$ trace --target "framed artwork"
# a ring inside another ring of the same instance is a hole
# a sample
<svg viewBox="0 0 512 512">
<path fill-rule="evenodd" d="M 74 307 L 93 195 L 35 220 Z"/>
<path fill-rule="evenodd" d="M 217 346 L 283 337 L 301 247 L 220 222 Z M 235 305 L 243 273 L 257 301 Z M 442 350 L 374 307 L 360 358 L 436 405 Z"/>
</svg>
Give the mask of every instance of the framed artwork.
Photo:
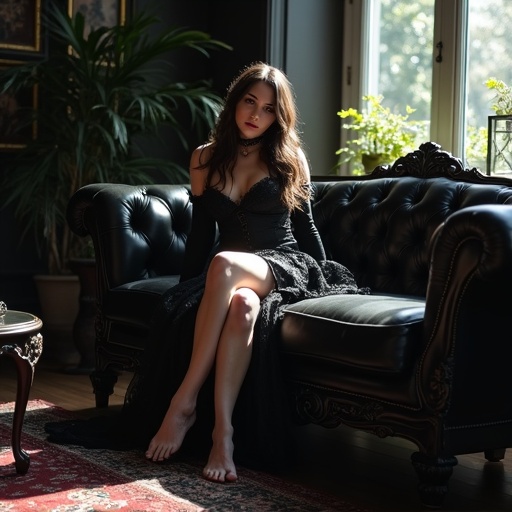
<svg viewBox="0 0 512 512">
<path fill-rule="evenodd" d="M 0 93 L 0 150 L 16 150 L 25 147 L 27 143 L 30 139 L 35 139 L 37 134 L 37 129 L 35 121 L 26 127 L 20 128 L 24 109 L 27 109 L 25 113 L 37 108 L 37 85 L 30 89 L 26 89 L 15 94 L 8 91 L 4 93 Z M 8 67 L 23 64 L 20 62 L 0 60 L 0 73 Z"/>
<path fill-rule="evenodd" d="M 85 34 L 87 35 L 91 29 L 95 29 L 101 26 L 111 27 L 118 24 L 124 24 L 127 15 L 126 10 L 127 0 L 68 0 L 68 13 L 71 18 L 79 11 L 84 15 L 85 23 Z"/>
<path fill-rule="evenodd" d="M 43 0 L 0 0 L 0 53 L 30 53 L 38 54 L 42 51 L 41 22 L 41 4 Z"/>
</svg>

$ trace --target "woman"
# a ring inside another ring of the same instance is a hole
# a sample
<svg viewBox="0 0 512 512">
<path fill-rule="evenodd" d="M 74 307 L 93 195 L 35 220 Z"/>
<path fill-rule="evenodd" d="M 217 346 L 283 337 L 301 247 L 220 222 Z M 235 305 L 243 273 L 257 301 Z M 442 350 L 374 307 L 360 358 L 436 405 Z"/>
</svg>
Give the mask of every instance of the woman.
<svg viewBox="0 0 512 512">
<path fill-rule="evenodd" d="M 240 440 L 240 456 L 268 461 L 286 457 L 286 399 L 280 376 L 278 354 L 273 338 L 283 305 L 305 298 L 336 293 L 360 293 L 349 271 L 341 265 L 326 261 L 322 243 L 312 219 L 309 202 L 310 174 L 297 131 L 297 116 L 292 87 L 282 71 L 263 63 L 255 63 L 242 71 L 229 87 L 224 106 L 208 142 L 193 152 L 190 164 L 190 177 L 193 205 L 192 231 L 187 241 L 185 265 L 180 284 L 170 291 L 164 302 L 163 315 L 170 319 L 169 332 L 176 334 L 176 323 L 197 299 L 199 304 L 195 321 L 192 350 L 187 370 L 176 390 L 171 388 L 172 398 L 158 430 L 151 440 L 145 456 L 152 461 L 164 461 L 179 450 L 189 429 L 201 418 L 198 409 L 198 396 L 209 376 L 213 373 L 213 425 L 211 450 L 203 474 L 207 479 L 218 482 L 237 481 L 233 436 Z M 150 361 L 163 358 L 161 347 L 157 346 Z M 219 243 L 212 254 L 217 226 L 219 231 Z M 147 373 L 156 373 L 150 362 Z M 168 360 L 180 360 L 175 352 Z M 237 410 L 235 428 L 233 422 L 235 406 Z"/>
</svg>

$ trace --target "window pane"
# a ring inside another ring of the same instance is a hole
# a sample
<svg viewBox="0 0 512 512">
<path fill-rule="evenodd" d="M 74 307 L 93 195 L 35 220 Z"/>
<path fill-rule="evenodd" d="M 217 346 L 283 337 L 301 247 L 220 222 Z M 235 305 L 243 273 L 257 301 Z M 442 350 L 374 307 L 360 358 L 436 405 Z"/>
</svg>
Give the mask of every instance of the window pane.
<svg viewBox="0 0 512 512">
<path fill-rule="evenodd" d="M 465 164 L 469 167 L 477 167 L 486 173 L 488 116 L 496 114 L 491 108 L 496 93 L 485 85 L 489 78 L 493 77 L 504 82 L 512 87 L 512 68 L 509 64 L 512 54 L 512 39 L 510 35 L 512 24 L 512 2 L 508 0 L 469 0 L 468 7 L 468 30 L 466 84 L 465 133 Z M 493 173 L 512 175 L 512 172 L 507 163 L 511 158 L 496 159 L 497 165 Z"/>
<path fill-rule="evenodd" d="M 431 107 L 432 73 L 432 56 L 435 0 L 419 0 L 414 2 L 398 0 L 371 0 L 370 5 L 370 27 L 379 28 L 369 30 L 370 43 L 368 50 L 368 62 L 369 66 L 367 90 L 369 94 L 384 96 L 383 103 L 393 111 L 404 113 L 407 105 L 416 110 L 409 118 L 416 121 L 424 121 L 426 125 L 425 135 L 428 139 Z"/>
</svg>

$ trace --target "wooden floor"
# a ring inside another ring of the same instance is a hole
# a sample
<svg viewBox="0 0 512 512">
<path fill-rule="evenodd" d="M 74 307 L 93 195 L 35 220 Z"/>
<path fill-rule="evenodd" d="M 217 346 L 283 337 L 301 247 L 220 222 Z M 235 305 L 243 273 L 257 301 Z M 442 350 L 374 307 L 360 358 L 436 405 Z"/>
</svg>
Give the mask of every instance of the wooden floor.
<svg viewBox="0 0 512 512">
<path fill-rule="evenodd" d="M 297 427 L 296 434 L 300 444 L 299 463 L 286 474 L 286 478 L 323 490 L 377 511 L 405 511 L 412 512 L 424 510 L 419 503 L 416 491 L 416 477 L 410 462 L 410 455 L 416 449 L 411 443 L 398 439 L 379 439 L 375 436 L 343 427 L 331 430 L 313 426 Z M 512 449 L 501 463 L 487 463 L 482 454 L 459 456 L 450 484 L 450 490 L 443 507 L 445 511 L 512 511 Z M 45 400 L 84 416 L 96 415 L 92 390 L 88 376 L 65 373 L 59 368 L 40 362 L 36 370 L 30 398 Z M 16 377 L 12 362 L 4 357 L 0 362 L 0 402 L 12 401 L 15 397 L 16 387 Z M 122 405 L 124 392 L 131 376 L 126 374 L 121 376 L 110 402 L 114 410 Z"/>
</svg>

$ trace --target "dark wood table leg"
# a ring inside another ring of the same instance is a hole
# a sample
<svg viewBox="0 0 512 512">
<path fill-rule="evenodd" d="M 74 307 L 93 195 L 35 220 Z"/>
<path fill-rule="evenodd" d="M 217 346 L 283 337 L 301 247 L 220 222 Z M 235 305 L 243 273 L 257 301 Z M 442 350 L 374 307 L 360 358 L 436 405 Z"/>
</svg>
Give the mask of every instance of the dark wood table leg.
<svg viewBox="0 0 512 512">
<path fill-rule="evenodd" d="M 26 474 L 30 464 L 30 456 L 21 447 L 21 434 L 30 391 L 33 380 L 35 366 L 42 352 L 42 336 L 39 334 L 29 337 L 25 345 L 18 345 L 2 346 L 2 353 L 12 358 L 15 362 L 17 373 L 17 392 L 13 419 L 12 438 L 12 449 L 15 462 L 16 472 L 19 474 Z"/>
<path fill-rule="evenodd" d="M 34 372 L 34 369 L 28 360 L 23 358 L 15 351 L 12 355 L 16 365 L 17 371 L 17 391 L 13 421 L 12 436 L 12 449 L 17 473 L 22 474 L 27 473 L 30 462 L 30 457 L 21 447 L 21 436 L 22 428 Z"/>
</svg>

